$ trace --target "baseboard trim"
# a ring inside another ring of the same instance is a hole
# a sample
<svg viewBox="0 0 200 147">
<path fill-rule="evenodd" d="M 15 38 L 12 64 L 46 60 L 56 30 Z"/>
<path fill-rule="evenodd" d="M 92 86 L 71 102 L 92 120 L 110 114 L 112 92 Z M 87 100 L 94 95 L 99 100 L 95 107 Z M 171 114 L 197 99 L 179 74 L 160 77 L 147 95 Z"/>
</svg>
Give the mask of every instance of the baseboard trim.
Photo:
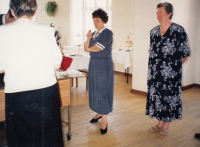
<svg viewBox="0 0 200 147">
<path fill-rule="evenodd" d="M 194 84 L 194 87 L 200 88 L 200 84 Z"/>
<path fill-rule="evenodd" d="M 183 86 L 182 89 L 183 90 L 185 90 L 195 87 L 195 84 L 190 84 L 192 85 Z"/>
<path fill-rule="evenodd" d="M 114 71 L 115 74 L 125 75 L 125 72 Z M 133 74 L 129 73 L 129 76 L 132 77 L 132 75 Z"/>
<path fill-rule="evenodd" d="M 200 84 L 197 84 L 195 83 L 190 85 L 184 86 L 183 85 L 182 90 L 186 90 L 194 87 L 200 88 Z"/>
<path fill-rule="evenodd" d="M 130 92 L 136 94 L 144 96 L 148 95 L 147 94 L 147 92 L 137 90 L 133 89 L 132 88 Z"/>
<path fill-rule="evenodd" d="M 133 89 L 131 89 L 130 93 L 136 94 L 144 96 L 148 95 L 147 94 L 147 92 L 137 90 Z M 190 85 L 184 86 L 183 85 L 182 90 L 186 90 L 194 87 L 199 88 L 200 88 L 200 84 L 197 84 L 195 83 Z"/>
</svg>

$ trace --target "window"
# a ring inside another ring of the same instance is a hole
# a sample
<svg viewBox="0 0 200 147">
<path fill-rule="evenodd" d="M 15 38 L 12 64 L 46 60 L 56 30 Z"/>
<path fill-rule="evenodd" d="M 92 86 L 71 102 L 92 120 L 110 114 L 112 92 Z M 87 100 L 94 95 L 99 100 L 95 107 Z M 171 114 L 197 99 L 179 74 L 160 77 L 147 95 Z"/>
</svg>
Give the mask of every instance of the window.
<svg viewBox="0 0 200 147">
<path fill-rule="evenodd" d="M 111 0 L 71 0 L 71 5 L 72 11 L 71 23 L 71 35 L 72 39 L 71 40 L 71 44 L 74 45 L 83 44 L 83 43 L 86 39 L 86 32 L 87 34 L 88 30 L 95 31 L 94 24 L 93 26 L 92 12 L 97 9 L 100 8 L 101 8 L 106 11 L 109 17 L 109 19 L 107 23 L 105 24 L 107 28 L 111 29 Z"/>
</svg>

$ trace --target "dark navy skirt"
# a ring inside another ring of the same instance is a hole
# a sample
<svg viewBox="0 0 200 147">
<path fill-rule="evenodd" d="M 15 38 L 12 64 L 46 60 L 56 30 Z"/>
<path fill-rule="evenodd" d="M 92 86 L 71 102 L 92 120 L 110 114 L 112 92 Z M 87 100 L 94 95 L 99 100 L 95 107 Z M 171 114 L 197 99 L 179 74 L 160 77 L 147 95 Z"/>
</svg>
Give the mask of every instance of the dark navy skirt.
<svg viewBox="0 0 200 147">
<path fill-rule="evenodd" d="M 106 115 L 106 114 L 110 113 L 113 109 L 113 92 L 114 80 L 114 76 L 113 63 L 112 58 L 106 57 L 92 57 L 91 55 L 89 66 L 89 105 L 91 109 L 97 113 Z"/>
<path fill-rule="evenodd" d="M 21 92 L 13 93 L 6 93 L 5 95 L 6 107 L 5 105 L 6 113 L 6 129 L 7 143 L 9 147 L 64 147 L 63 143 L 62 128 L 61 121 L 60 102 L 57 83 L 52 86 L 46 88 L 35 90 Z"/>
<path fill-rule="evenodd" d="M 0 73 L 0 88 L 3 88 L 4 86 L 4 73 Z"/>
</svg>

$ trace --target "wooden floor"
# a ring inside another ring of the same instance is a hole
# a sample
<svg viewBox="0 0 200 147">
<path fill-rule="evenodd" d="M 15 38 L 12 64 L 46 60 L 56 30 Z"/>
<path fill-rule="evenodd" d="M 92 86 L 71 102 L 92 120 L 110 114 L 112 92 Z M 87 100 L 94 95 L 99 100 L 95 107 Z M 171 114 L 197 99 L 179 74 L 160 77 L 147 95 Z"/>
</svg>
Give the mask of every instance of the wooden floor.
<svg viewBox="0 0 200 147">
<path fill-rule="evenodd" d="M 104 135 L 101 135 L 99 130 L 100 126 L 100 122 L 95 124 L 90 124 L 89 121 L 95 114 L 88 106 L 88 95 L 85 89 L 85 78 L 79 78 L 79 88 L 72 87 L 72 96 L 73 98 L 71 114 L 71 123 L 72 121 L 71 129 L 72 137 L 70 141 L 69 141 L 64 137 L 66 147 L 200 147 L 200 140 L 194 138 L 194 134 L 198 132 L 200 133 L 200 88 L 194 88 L 187 90 L 183 91 L 183 119 L 172 122 L 170 127 L 169 134 L 166 138 L 162 139 L 158 139 L 156 135 L 149 132 L 148 131 L 149 128 L 157 123 L 157 119 L 152 119 L 145 115 L 146 98 L 147 97 L 130 93 L 131 87 L 131 78 L 128 80 L 130 81 L 127 85 L 126 79 L 123 75 L 115 74 L 114 103 L 114 108 L 113 112 L 108 115 L 108 133 Z M 67 132 L 67 126 L 63 125 L 64 136 Z M 62 117 L 66 120 L 66 113 L 63 109 Z"/>
<path fill-rule="evenodd" d="M 79 78 L 79 84 L 78 88 L 72 86 L 72 94 L 71 117 L 71 139 L 69 142 L 66 138 L 66 134 L 68 131 L 67 125 L 63 123 L 63 130 L 65 147 L 200 147 L 200 140 L 194 138 L 194 134 L 198 132 L 200 133 L 200 88 L 194 88 L 187 90 L 183 91 L 183 120 L 177 120 L 171 123 L 169 134 L 166 138 L 162 139 L 158 139 L 155 134 L 148 132 L 149 128 L 157 123 L 157 119 L 152 119 L 145 115 L 146 98 L 147 97 L 130 93 L 131 87 L 131 78 L 129 78 L 129 84 L 126 83 L 126 77 L 119 74 L 115 74 L 114 103 L 114 107 L 113 112 L 108 115 L 108 133 L 104 135 L 101 135 L 99 130 L 100 126 L 100 122 L 95 124 L 90 124 L 89 121 L 96 114 L 88 107 L 88 96 L 85 85 L 85 77 Z M 67 109 L 62 109 L 62 119 L 67 121 Z M 3 135 L 0 131 L 0 146 L 3 139 L 2 135 Z"/>
</svg>

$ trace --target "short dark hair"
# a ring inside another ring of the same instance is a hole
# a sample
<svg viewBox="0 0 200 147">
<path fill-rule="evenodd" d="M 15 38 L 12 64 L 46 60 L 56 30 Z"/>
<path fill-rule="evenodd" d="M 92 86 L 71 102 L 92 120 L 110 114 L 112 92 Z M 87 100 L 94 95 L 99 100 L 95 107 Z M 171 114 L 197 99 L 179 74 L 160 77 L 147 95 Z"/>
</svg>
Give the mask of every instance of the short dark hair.
<svg viewBox="0 0 200 147">
<path fill-rule="evenodd" d="M 16 17 L 20 17 L 24 15 L 31 16 L 33 16 L 34 15 L 36 10 L 37 10 L 37 4 L 36 0 L 10 0 L 10 7 L 14 12 L 16 16 Z"/>
<path fill-rule="evenodd" d="M 92 13 L 92 18 L 101 18 L 104 23 L 107 23 L 108 19 L 108 15 L 107 14 L 103 9 L 100 8 L 96 10 Z"/>
<path fill-rule="evenodd" d="M 159 3 L 157 6 L 157 8 L 164 7 L 167 14 L 171 13 L 170 19 L 172 19 L 173 13 L 173 8 L 172 4 L 165 2 L 163 3 Z"/>
</svg>

